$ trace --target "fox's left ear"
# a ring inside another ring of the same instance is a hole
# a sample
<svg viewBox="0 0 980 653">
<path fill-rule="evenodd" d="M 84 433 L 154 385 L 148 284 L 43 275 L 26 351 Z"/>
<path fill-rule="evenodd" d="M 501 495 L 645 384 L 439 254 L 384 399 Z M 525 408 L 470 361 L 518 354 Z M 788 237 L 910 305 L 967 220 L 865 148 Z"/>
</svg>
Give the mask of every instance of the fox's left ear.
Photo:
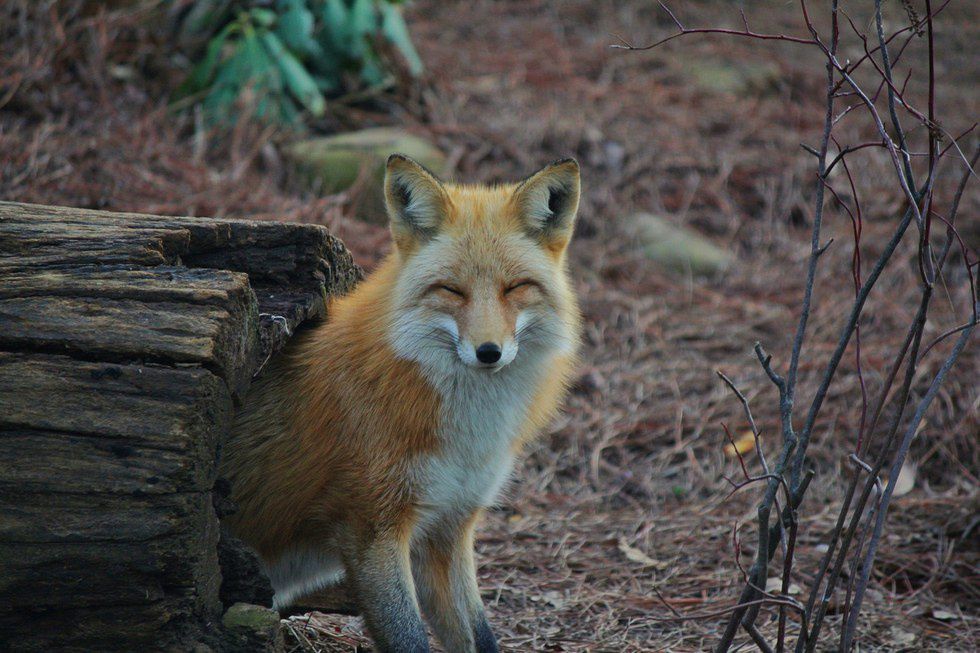
<svg viewBox="0 0 980 653">
<path fill-rule="evenodd" d="M 514 192 L 514 199 L 527 232 L 546 248 L 557 253 L 564 249 L 571 238 L 580 197 L 580 170 L 576 159 L 568 158 L 550 164 L 520 183 Z"/>
</svg>

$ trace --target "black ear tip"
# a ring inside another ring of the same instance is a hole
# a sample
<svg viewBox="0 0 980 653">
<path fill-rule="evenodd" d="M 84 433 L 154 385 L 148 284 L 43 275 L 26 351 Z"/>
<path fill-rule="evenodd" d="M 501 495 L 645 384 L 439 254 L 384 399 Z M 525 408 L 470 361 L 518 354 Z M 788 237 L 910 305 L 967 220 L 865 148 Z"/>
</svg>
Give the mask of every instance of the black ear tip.
<svg viewBox="0 0 980 653">
<path fill-rule="evenodd" d="M 396 163 L 410 163 L 413 161 L 408 157 L 400 153 L 391 153 L 387 158 L 386 162 L 386 166 L 389 167 Z"/>
<path fill-rule="evenodd" d="M 439 184 L 439 178 L 434 172 L 418 161 L 406 155 L 399 153 L 392 153 L 387 157 L 385 170 L 389 172 L 396 168 L 400 168 L 404 171 L 420 171 Z"/>
<path fill-rule="evenodd" d="M 580 168 L 579 164 L 575 158 L 571 157 L 567 157 L 565 158 L 559 159 L 553 162 L 550 166 L 559 167 L 567 167 L 576 171 Z"/>
</svg>

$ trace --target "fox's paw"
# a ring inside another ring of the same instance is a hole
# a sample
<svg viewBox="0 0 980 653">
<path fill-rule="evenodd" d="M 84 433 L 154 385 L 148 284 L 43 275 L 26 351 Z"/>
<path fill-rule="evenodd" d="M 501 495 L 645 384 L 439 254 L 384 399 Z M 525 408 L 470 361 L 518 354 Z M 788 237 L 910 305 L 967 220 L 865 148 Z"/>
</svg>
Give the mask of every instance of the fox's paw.
<svg viewBox="0 0 980 653">
<path fill-rule="evenodd" d="M 474 631 L 474 636 L 476 653 L 499 653 L 499 649 L 495 638 L 486 619 L 483 618 L 477 621 Z"/>
</svg>

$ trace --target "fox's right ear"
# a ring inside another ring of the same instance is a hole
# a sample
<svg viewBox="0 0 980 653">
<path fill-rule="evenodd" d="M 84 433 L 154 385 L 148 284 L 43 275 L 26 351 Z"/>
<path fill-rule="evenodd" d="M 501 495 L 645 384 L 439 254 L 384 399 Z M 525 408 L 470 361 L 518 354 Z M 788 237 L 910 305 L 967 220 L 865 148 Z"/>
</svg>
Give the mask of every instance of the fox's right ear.
<svg viewBox="0 0 980 653">
<path fill-rule="evenodd" d="M 393 238 L 399 250 L 406 251 L 436 235 L 446 215 L 449 205 L 449 198 L 442 185 L 436 177 L 417 162 L 401 154 L 393 154 L 387 158 L 384 188 L 387 211 Z"/>
</svg>

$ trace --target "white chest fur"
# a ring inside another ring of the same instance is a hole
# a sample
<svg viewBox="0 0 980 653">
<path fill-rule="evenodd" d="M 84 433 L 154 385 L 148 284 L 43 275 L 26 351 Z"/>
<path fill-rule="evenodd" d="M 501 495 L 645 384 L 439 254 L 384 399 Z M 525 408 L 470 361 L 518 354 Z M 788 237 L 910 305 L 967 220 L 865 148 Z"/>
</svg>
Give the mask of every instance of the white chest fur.
<svg viewBox="0 0 980 653">
<path fill-rule="evenodd" d="M 439 453 L 431 456 L 419 467 L 415 481 L 421 492 L 417 536 L 435 528 L 445 519 L 464 519 L 477 508 L 491 505 L 507 481 L 512 469 L 511 447 L 524 421 L 539 377 L 520 365 L 513 365 L 495 374 L 489 371 L 460 368 L 458 374 L 434 376 L 443 380 L 436 385 L 442 399 L 439 434 L 441 442 Z M 274 602 L 277 608 L 287 605 L 295 598 L 318 588 L 338 582 L 344 574 L 339 555 L 330 551 L 299 549 L 287 552 L 278 560 L 265 568 L 276 592 Z M 542 369 L 536 365 L 531 370 Z"/>
<path fill-rule="evenodd" d="M 541 369 L 539 361 L 526 360 L 502 369 L 497 373 L 476 369 L 464 369 L 435 383 L 442 397 L 440 431 L 441 449 L 426 461 L 418 480 L 422 495 L 421 526 L 446 516 L 465 516 L 477 508 L 492 505 L 509 478 L 513 464 L 512 446 L 525 420 Z"/>
</svg>

